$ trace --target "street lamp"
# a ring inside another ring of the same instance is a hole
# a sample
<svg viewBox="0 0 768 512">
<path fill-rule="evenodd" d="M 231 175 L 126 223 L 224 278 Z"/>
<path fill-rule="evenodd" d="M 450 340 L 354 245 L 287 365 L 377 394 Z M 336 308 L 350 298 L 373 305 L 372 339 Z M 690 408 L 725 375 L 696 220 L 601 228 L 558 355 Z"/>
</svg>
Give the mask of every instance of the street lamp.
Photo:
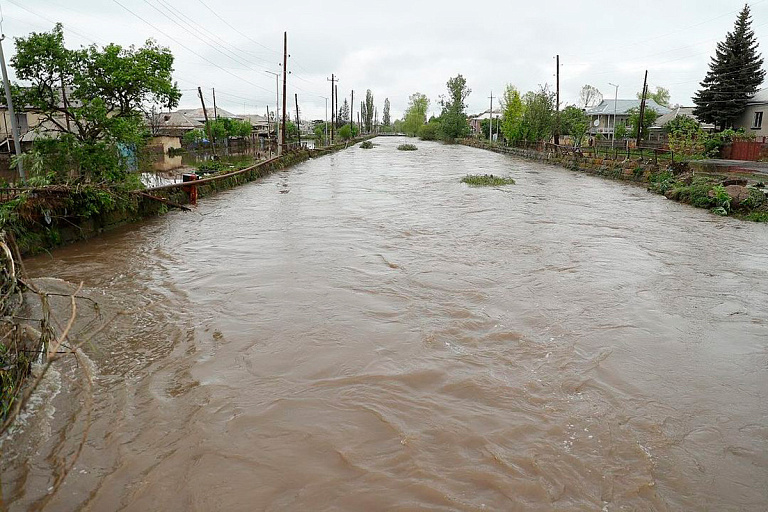
<svg viewBox="0 0 768 512">
<path fill-rule="evenodd" d="M 324 99 L 325 99 L 325 123 L 324 127 L 325 131 L 325 145 L 328 146 L 328 98 L 323 96 L 319 96 Z"/>
<path fill-rule="evenodd" d="M 617 103 L 617 99 L 618 85 L 611 83 L 609 83 L 609 85 L 615 87 L 614 113 L 613 120 L 612 147 L 613 150 L 615 144 L 616 130 L 616 119 Z"/>
<path fill-rule="evenodd" d="M 270 71 L 265 70 L 264 72 L 275 76 L 276 80 L 276 105 L 275 114 L 277 154 L 280 156 L 281 152 L 280 136 L 279 109 L 279 73 L 275 73 Z"/>
</svg>

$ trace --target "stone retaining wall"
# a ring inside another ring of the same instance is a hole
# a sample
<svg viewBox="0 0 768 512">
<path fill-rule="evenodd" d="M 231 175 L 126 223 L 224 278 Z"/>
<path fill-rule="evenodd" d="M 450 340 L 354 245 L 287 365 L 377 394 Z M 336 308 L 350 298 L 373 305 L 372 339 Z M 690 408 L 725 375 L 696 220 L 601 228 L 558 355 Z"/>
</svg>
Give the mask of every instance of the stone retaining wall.
<svg viewBox="0 0 768 512">
<path fill-rule="evenodd" d="M 614 179 L 644 183 L 648 182 L 652 174 L 659 170 L 659 166 L 652 163 L 644 162 L 635 159 L 621 160 L 598 158 L 589 158 L 571 154 L 559 154 L 552 152 L 492 145 L 475 139 L 463 139 L 460 143 L 469 146 L 540 162 L 563 167 L 572 170 Z"/>
</svg>

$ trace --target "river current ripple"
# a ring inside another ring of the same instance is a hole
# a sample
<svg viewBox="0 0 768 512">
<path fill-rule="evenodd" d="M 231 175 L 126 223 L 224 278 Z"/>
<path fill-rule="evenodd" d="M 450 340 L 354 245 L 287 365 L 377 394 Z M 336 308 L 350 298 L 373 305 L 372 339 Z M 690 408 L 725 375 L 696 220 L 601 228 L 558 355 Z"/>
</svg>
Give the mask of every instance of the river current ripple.
<svg viewBox="0 0 768 512">
<path fill-rule="evenodd" d="M 47 412 L 28 417 L 4 447 L 2 497 L 10 510 L 515 510 L 766 510 L 768 500 L 768 227 L 724 218 L 669 201 L 637 187 L 466 147 L 417 141 L 418 152 L 396 151 L 402 139 L 381 137 L 372 151 L 353 147 L 203 200 L 193 213 L 174 212 L 29 261 L 28 272 L 78 283 L 109 312 L 125 312 L 85 348 L 96 375 L 92 394 L 80 384 L 75 363 L 61 366 Z M 467 172 L 511 175 L 518 185 L 501 188 L 470 188 L 459 182 Z M 94 399 L 88 441 L 56 494 L 49 492 L 78 447 L 86 420 L 86 397 Z"/>
</svg>

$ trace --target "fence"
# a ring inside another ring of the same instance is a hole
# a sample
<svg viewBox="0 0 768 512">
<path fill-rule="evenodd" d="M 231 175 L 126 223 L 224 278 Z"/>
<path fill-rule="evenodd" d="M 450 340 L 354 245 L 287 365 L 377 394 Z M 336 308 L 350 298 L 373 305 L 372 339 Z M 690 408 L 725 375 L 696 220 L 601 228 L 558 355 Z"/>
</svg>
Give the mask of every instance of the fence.
<svg viewBox="0 0 768 512">
<path fill-rule="evenodd" d="M 653 144 L 639 147 L 631 147 L 627 142 L 621 147 L 616 146 L 611 147 L 610 143 L 597 144 L 585 147 L 558 145 L 544 141 L 537 142 L 520 141 L 505 144 L 505 146 L 542 152 L 550 152 L 574 155 L 582 157 L 611 159 L 616 160 L 627 160 L 631 158 L 637 158 L 642 161 L 658 164 L 659 160 L 674 161 L 674 152 L 660 145 Z"/>
</svg>

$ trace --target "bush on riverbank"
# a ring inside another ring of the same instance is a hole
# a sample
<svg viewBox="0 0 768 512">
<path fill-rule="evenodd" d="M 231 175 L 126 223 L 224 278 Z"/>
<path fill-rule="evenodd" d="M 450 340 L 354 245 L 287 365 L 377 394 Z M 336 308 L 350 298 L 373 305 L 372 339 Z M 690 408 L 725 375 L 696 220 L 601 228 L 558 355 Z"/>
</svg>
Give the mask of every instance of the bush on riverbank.
<svg viewBox="0 0 768 512">
<path fill-rule="evenodd" d="M 509 177 L 503 177 L 485 174 L 486 175 L 468 175 L 462 178 L 461 182 L 473 186 L 502 186 L 515 184 L 515 180 Z"/>
<path fill-rule="evenodd" d="M 695 176 L 691 174 L 685 174 L 675 177 L 671 171 L 662 171 L 651 176 L 648 190 L 663 195 L 670 199 L 701 208 L 707 208 L 714 213 L 723 216 L 734 214 L 738 218 L 753 221 L 764 222 L 768 221 L 768 200 L 763 192 L 755 188 L 732 184 L 726 186 L 721 178 L 713 176 Z"/>
<path fill-rule="evenodd" d="M 402 144 L 397 147 L 398 150 L 405 151 L 414 151 L 418 149 L 415 145 L 411 144 Z"/>
</svg>

